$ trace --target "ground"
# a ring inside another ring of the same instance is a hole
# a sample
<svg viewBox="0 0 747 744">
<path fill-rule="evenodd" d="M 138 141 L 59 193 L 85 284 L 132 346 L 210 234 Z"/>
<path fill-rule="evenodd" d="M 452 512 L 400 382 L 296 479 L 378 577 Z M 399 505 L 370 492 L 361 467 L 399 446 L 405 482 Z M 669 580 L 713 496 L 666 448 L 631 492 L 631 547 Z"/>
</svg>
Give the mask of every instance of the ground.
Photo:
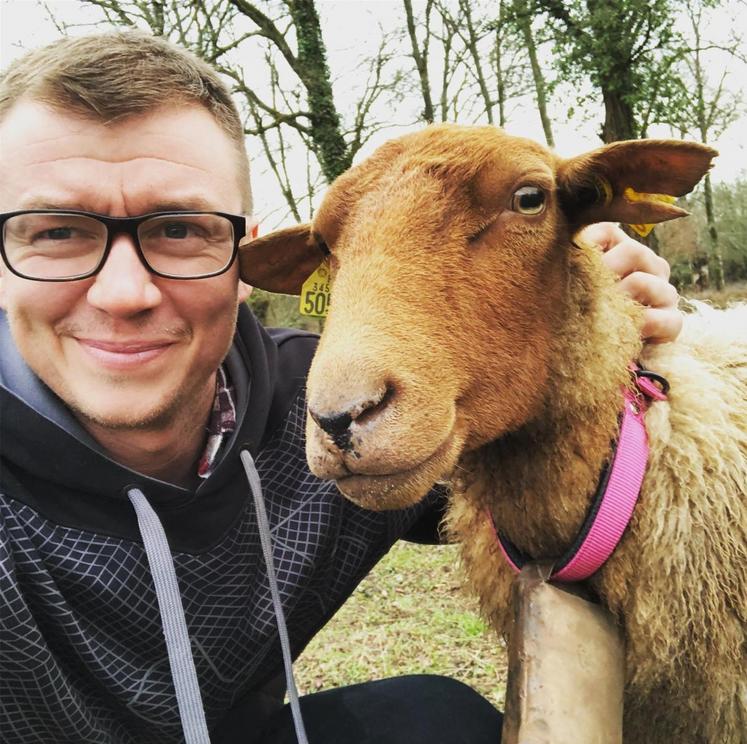
<svg viewBox="0 0 747 744">
<path fill-rule="evenodd" d="M 712 304 L 716 307 L 723 308 L 730 304 L 740 302 L 747 302 L 747 282 L 734 282 L 726 285 L 720 292 L 715 290 L 705 290 L 699 293 L 692 293 L 687 295 L 696 299 L 706 301 Z"/>
<path fill-rule="evenodd" d="M 394 546 L 388 555 L 362 583 L 354 594 L 321 633 L 317 635 L 296 664 L 297 681 L 301 692 L 305 693 L 380 678 L 412 673 L 443 674 L 467 683 L 502 709 L 505 690 L 505 646 L 477 615 L 474 603 L 463 593 L 456 546 L 422 546 L 402 542 Z"/>
</svg>

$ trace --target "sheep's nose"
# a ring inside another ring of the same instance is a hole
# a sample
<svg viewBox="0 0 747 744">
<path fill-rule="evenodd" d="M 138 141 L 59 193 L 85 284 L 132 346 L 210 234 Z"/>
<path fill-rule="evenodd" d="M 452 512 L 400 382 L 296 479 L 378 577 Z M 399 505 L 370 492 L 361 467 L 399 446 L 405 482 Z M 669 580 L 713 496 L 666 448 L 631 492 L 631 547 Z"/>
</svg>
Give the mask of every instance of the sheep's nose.
<svg viewBox="0 0 747 744">
<path fill-rule="evenodd" d="M 310 409 L 309 411 L 312 418 L 320 428 L 330 435 L 333 441 L 338 448 L 342 450 L 348 450 L 351 446 L 351 433 L 349 427 L 353 420 L 352 414 L 346 412 L 334 414 L 329 416 L 322 416 Z"/>
<path fill-rule="evenodd" d="M 344 410 L 330 411 L 323 411 L 316 409 L 313 405 L 309 405 L 309 414 L 318 426 L 329 435 L 337 448 L 343 451 L 350 451 L 352 447 L 351 438 L 352 438 L 351 425 L 354 421 L 359 421 L 365 417 L 369 417 L 385 407 L 390 397 L 391 389 L 387 386 L 374 394 L 347 405 Z"/>
</svg>

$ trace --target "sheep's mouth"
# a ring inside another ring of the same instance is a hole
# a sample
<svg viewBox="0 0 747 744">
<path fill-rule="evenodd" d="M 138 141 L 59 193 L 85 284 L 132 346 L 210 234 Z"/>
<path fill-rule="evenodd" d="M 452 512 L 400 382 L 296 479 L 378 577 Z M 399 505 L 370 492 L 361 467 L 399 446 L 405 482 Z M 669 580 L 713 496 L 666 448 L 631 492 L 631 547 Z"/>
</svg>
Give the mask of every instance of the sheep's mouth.
<svg viewBox="0 0 747 744">
<path fill-rule="evenodd" d="M 460 439 L 453 430 L 447 437 L 430 455 L 415 466 L 403 470 L 382 474 L 353 473 L 335 479 L 336 484 L 345 497 L 364 508 L 377 511 L 404 508 L 414 505 L 424 497 L 436 482 L 448 477 L 454 469 L 461 447 Z"/>
</svg>

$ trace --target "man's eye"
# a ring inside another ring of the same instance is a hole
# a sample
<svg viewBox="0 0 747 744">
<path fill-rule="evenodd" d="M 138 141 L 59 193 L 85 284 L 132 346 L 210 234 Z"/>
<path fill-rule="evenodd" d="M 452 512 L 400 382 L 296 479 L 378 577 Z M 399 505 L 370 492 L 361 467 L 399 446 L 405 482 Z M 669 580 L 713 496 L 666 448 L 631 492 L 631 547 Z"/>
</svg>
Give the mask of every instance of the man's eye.
<svg viewBox="0 0 747 744">
<path fill-rule="evenodd" d="M 38 237 L 38 239 L 55 241 L 68 240 L 72 237 L 72 228 L 66 227 L 56 227 L 42 232 Z"/>
<path fill-rule="evenodd" d="M 171 223 L 163 226 L 163 233 L 165 237 L 173 239 L 183 239 L 189 236 L 189 227 L 183 223 Z"/>
</svg>

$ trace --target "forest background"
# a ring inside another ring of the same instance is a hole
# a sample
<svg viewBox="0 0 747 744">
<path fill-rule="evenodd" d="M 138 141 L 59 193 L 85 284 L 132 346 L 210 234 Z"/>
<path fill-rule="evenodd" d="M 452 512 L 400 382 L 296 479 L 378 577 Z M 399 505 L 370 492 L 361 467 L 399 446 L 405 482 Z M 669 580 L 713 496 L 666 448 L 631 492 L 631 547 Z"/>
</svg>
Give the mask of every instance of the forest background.
<svg viewBox="0 0 747 744">
<path fill-rule="evenodd" d="M 0 4 L 2 66 L 27 49 L 63 34 L 87 33 L 96 27 L 137 26 L 185 45 L 219 69 L 232 89 L 243 116 L 253 171 L 256 207 L 263 232 L 309 218 L 329 182 L 388 138 L 436 121 L 490 124 L 542 141 L 568 156 L 611 141 L 651 136 L 690 139 L 715 145 L 723 151 L 714 170 L 682 204 L 693 217 L 660 226 L 645 240 L 670 261 L 677 289 L 686 294 L 721 290 L 722 297 L 747 295 L 747 162 L 741 136 L 747 122 L 743 82 L 747 73 L 746 0 L 393 0 L 336 2 L 325 0 L 2 0 Z M 255 312 L 269 325 L 299 325 L 317 329 L 320 322 L 297 315 L 297 300 L 256 291 L 251 300 Z"/>
<path fill-rule="evenodd" d="M 80 34 L 113 27 L 136 26 L 185 45 L 221 70 L 242 112 L 253 173 L 255 204 L 263 232 L 310 218 L 328 183 L 387 139 L 438 121 L 490 124 L 542 141 L 567 157 L 615 140 L 652 136 L 681 138 L 710 143 L 722 152 L 712 172 L 682 204 L 693 216 L 658 226 L 645 240 L 670 261 L 675 282 L 682 294 L 747 299 L 747 162 L 744 145 L 747 122 L 743 82 L 747 77 L 747 0 L 264 0 L 0 0 L 0 65 L 63 34 Z M 433 547 L 398 544 L 301 656 L 298 669 L 302 692 L 403 673 L 441 673 L 466 681 L 500 706 L 505 676 L 503 648 L 461 594 L 455 546 Z M 300 325 L 317 330 L 322 322 L 297 315 L 297 299 L 255 291 L 251 299 L 256 313 L 269 325 Z"/>
</svg>

